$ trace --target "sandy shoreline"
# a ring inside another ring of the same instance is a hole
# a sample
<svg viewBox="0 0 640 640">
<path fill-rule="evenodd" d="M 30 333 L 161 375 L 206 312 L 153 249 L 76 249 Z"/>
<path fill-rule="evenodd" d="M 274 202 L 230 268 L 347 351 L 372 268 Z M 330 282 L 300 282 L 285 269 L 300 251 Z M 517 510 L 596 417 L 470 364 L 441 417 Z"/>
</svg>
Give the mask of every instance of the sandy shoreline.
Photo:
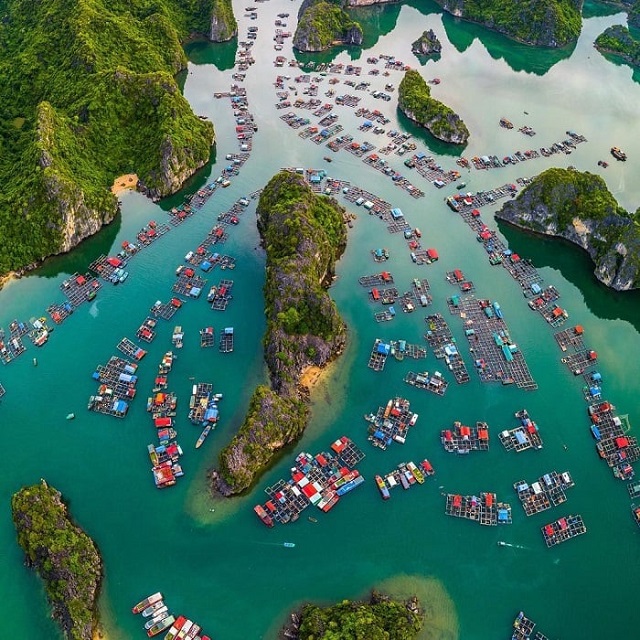
<svg viewBox="0 0 640 640">
<path fill-rule="evenodd" d="M 0 276 L 0 291 L 7 284 L 11 281 L 15 279 L 17 279 L 17 275 L 15 271 L 12 271 Z"/>
<path fill-rule="evenodd" d="M 127 190 L 136 189 L 138 181 L 138 177 L 135 173 L 133 174 L 125 174 L 116 178 L 111 188 L 111 192 L 116 196 L 123 192 Z"/>
<path fill-rule="evenodd" d="M 323 380 L 331 373 L 332 368 L 331 363 L 320 368 L 318 365 L 309 365 L 303 368 L 299 381 L 299 386 L 306 388 L 309 393 Z"/>
</svg>

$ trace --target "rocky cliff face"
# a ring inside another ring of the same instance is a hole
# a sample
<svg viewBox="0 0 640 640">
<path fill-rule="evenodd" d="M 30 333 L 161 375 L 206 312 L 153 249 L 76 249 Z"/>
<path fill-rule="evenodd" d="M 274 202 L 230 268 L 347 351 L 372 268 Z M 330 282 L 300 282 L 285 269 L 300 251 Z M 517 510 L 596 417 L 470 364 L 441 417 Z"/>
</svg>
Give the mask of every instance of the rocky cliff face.
<svg viewBox="0 0 640 640">
<path fill-rule="evenodd" d="M 583 0 L 520 0 L 516 2 L 506 2 L 502 0 L 435 0 L 444 10 L 459 18 L 475 22 L 523 43 L 535 46 L 555 48 L 564 46 L 577 40 L 581 29 L 581 15 Z"/>
<path fill-rule="evenodd" d="M 246 490 L 279 450 L 300 437 L 307 423 L 310 409 L 307 390 L 300 386 L 300 376 L 305 367 L 311 365 L 322 367 L 341 354 L 346 340 L 346 328 L 326 290 L 333 276 L 335 262 L 345 249 L 346 232 L 343 220 L 344 211 L 335 201 L 319 197 L 310 190 L 300 175 L 283 172 L 272 179 L 262 193 L 258 207 L 258 228 L 267 253 L 265 293 L 267 329 L 264 339 L 264 355 L 270 375 L 270 387 L 259 386 L 253 394 L 247 415 L 237 434 L 220 455 L 219 470 L 212 475 L 212 485 L 217 492 L 227 496 Z"/>
<path fill-rule="evenodd" d="M 345 0 L 344 6 L 348 8 L 368 6 L 372 5 L 379 4 L 395 3 L 401 0 Z"/>
<path fill-rule="evenodd" d="M 44 479 L 41 484 L 23 488 L 12 497 L 11 503 L 13 520 L 17 531 L 18 541 L 25 553 L 27 566 L 34 568 L 44 581 L 48 598 L 53 610 L 53 616 L 59 624 L 65 637 L 71 640 L 92 640 L 97 624 L 97 601 L 102 575 L 102 562 L 95 544 L 82 530 L 71 521 L 60 493 L 46 484 Z"/>
<path fill-rule="evenodd" d="M 237 35 L 238 31 L 237 23 L 234 15 L 231 0 L 214 0 L 213 4 L 209 34 L 209 40 L 216 42 L 224 42 L 230 40 Z"/>
<path fill-rule="evenodd" d="M 358 23 L 354 21 L 336 5 L 325 1 L 320 1 L 309 6 L 300 16 L 296 30 L 293 37 L 293 47 L 302 52 L 317 52 L 326 50 L 336 45 L 361 45 L 363 37 L 362 29 Z"/>
<path fill-rule="evenodd" d="M 38 156 L 37 161 L 42 170 L 41 181 L 41 192 L 44 204 L 52 213 L 49 223 L 59 235 L 60 241 L 57 253 L 66 253 L 86 238 L 94 234 L 104 225 L 110 223 L 118 212 L 118 203 L 115 195 L 105 191 L 104 197 L 88 205 L 84 192 L 75 179 L 73 173 L 59 153 L 57 140 L 64 126 L 49 103 L 43 102 L 38 106 L 35 149 Z"/>
<path fill-rule="evenodd" d="M 594 261 L 596 277 L 607 286 L 620 291 L 640 287 L 640 234 L 631 217 L 617 208 L 608 206 L 599 212 L 597 219 L 589 216 L 591 212 L 597 211 L 596 206 L 590 206 L 587 201 L 602 202 L 606 187 L 600 177 L 589 174 L 581 174 L 590 178 L 576 182 L 570 174 L 575 172 L 557 169 L 551 169 L 537 177 L 516 199 L 506 202 L 496 214 L 496 218 L 535 233 L 562 238 L 577 245 L 586 251 Z M 583 201 L 587 204 L 580 209 L 575 208 L 575 203 Z"/>
</svg>

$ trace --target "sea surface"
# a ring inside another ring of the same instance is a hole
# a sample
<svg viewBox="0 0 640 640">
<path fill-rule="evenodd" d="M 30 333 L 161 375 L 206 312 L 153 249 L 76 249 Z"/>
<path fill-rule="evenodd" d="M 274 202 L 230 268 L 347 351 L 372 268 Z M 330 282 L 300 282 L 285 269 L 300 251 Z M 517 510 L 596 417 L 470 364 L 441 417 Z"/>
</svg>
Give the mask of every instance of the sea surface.
<svg viewBox="0 0 640 640">
<path fill-rule="evenodd" d="M 487 640 L 508 637 L 514 617 L 523 609 L 551 639 L 573 640 L 631 637 L 639 625 L 640 531 L 632 519 L 627 489 L 596 455 L 582 393 L 583 381 L 565 369 L 551 328 L 527 306 L 520 287 L 502 268 L 490 266 L 472 231 L 442 201 L 456 186 L 439 190 L 402 166 L 403 157 L 388 156 L 389 163 L 412 179 L 427 195 L 416 200 L 356 157 L 302 140 L 279 119 L 274 86 L 276 54 L 293 59 L 290 38 L 281 52 L 273 51 L 274 20 L 279 12 L 289 12 L 286 30 L 294 31 L 298 2 L 271 0 L 258 6 L 258 21 L 243 17 L 245 4 L 233 3 L 243 40 L 248 26 L 260 26 L 245 84 L 259 128 L 250 158 L 228 189 L 219 189 L 201 211 L 130 261 L 128 281 L 117 287 L 105 284 L 94 302 L 81 306 L 38 351 L 29 342 L 27 353 L 0 370 L 3 461 L 0 488 L 0 612 L 20 639 L 59 638 L 38 577 L 24 566 L 11 520 L 10 497 L 19 487 L 45 479 L 63 493 L 77 522 L 96 540 L 104 559 L 105 579 L 99 605 L 109 639 L 144 638 L 141 620 L 130 613 L 133 603 L 160 589 L 172 611 L 197 621 L 216 640 L 275 638 L 289 611 L 305 601 L 323 603 L 364 596 L 374 586 L 420 595 L 432 621 L 424 638 Z M 258 245 L 254 199 L 220 250 L 237 258 L 234 272 L 210 271 L 206 288 L 225 276 L 234 280 L 233 300 L 225 312 L 212 311 L 204 299 L 187 301 L 172 321 L 159 321 L 157 337 L 139 367 L 138 395 L 124 421 L 86 411 L 94 367 L 109 360 L 122 336 L 132 337 L 154 302 L 170 298 L 175 269 L 235 200 L 261 188 L 281 167 L 321 168 L 385 198 L 423 231 L 423 245 L 437 248 L 441 260 L 427 267 L 412 264 L 404 239 L 359 207 L 348 207 L 357 217 L 331 293 L 349 327 L 348 349 L 313 393 L 313 419 L 301 441 L 283 453 L 247 496 L 215 503 L 207 492 L 206 473 L 241 422 L 254 386 L 267 380 L 262 358 L 264 254 Z M 464 172 L 468 191 L 487 190 L 557 165 L 600 173 L 622 206 L 634 211 L 640 203 L 640 85 L 633 69 L 605 58 L 593 48 L 593 40 L 609 25 L 625 22 L 625 16 L 589 3 L 578 45 L 559 51 L 537 51 L 441 13 L 432 2 L 415 2 L 358 10 L 365 32 L 364 49 L 339 49 L 310 59 L 359 65 L 372 90 L 401 82 L 401 72 L 368 76 L 367 56 L 389 54 L 420 70 L 425 79 L 441 78 L 431 92 L 461 115 L 472 133 L 464 151 L 435 142 L 396 112 L 395 99 L 387 103 L 344 86 L 344 73 L 333 89 L 362 96 L 361 104 L 382 110 L 394 127 L 412 133 L 419 149 L 437 156 L 444 167 L 454 169 L 457 155 L 506 154 L 563 140 L 570 129 L 588 137 L 571 156 L 556 155 L 497 170 Z M 379 325 L 357 277 L 379 271 L 369 252 L 381 246 L 392 255 L 387 265 L 401 290 L 417 277 L 430 279 L 433 304 L 426 311 L 445 314 L 470 369 L 472 362 L 460 319 L 448 314 L 445 300 L 456 292 L 444 274 L 458 267 L 475 282 L 477 296 L 499 300 L 512 335 L 523 352 L 539 388 L 532 392 L 480 382 L 473 370 L 469 385 L 451 383 L 444 398 L 408 387 L 402 380 L 408 370 L 445 370 L 431 351 L 424 362 L 390 360 L 381 374 L 366 368 L 374 338 L 423 343 L 425 309 Z M 184 90 L 196 113 L 213 119 L 218 139 L 212 163 L 172 199 L 156 205 L 135 192 L 123 194 L 119 219 L 68 255 L 49 259 L 38 271 L 8 285 L 0 292 L 0 326 L 43 315 L 48 304 L 62 301 L 59 284 L 103 253 L 115 253 L 150 220 L 167 221 L 167 211 L 193 189 L 217 177 L 237 145 L 229 99 L 214 100 L 213 92 L 229 90 L 237 44 L 191 44 Z M 570 316 L 565 327 L 582 324 L 587 346 L 596 350 L 606 398 L 628 417 L 635 435 L 640 424 L 640 295 L 610 291 L 593 279 L 591 261 L 578 249 L 499 226 L 511 249 L 533 260 L 547 284 L 555 285 Z M 253 505 L 266 499 L 263 489 L 289 473 L 296 451 L 320 452 L 345 433 L 367 453 L 359 468 L 367 482 L 310 523 L 311 506 L 296 523 L 268 529 L 253 514 Z M 179 397 L 177 421 L 185 474 L 175 487 L 160 492 L 153 485 L 146 445 L 156 438 L 145 404 L 175 324 L 183 325 L 186 340 L 168 380 Z M 395 395 L 406 396 L 420 417 L 404 444 L 383 451 L 368 444 L 365 415 Z M 444 492 L 474 494 L 491 491 L 512 505 L 513 525 L 490 528 L 444 515 Z M 517 480 L 531 481 L 550 471 L 570 471 L 576 483 L 563 506 L 526 518 L 512 487 Z M 220 423 L 200 450 L 193 447 L 200 430 L 187 422 L 188 401 L 193 381 L 210 381 L 223 396 Z M 427 458 L 437 470 L 435 478 L 383 503 L 372 478 L 403 461 Z M 458 458 L 441 450 L 440 431 L 456 421 L 490 423 L 491 451 Z M 544 443 L 543 451 L 505 452 L 496 435 L 515 425 L 514 412 L 525 407 L 538 423 Z M 588 534 L 548 550 L 539 527 L 567 514 L 582 514 Z M 198 330 L 209 325 L 235 328 L 235 351 L 230 355 L 200 348 Z M 410 42 L 432 27 L 443 44 L 441 59 L 421 63 L 410 51 Z M 360 132 L 353 108 L 336 107 L 345 132 L 382 147 L 389 138 Z M 623 147 L 630 160 L 618 164 L 608 153 L 612 145 Z M 510 132 L 497 126 L 503 115 L 516 125 Z M 526 123 L 537 135 L 528 139 L 516 129 Z M 299 70 L 285 67 L 291 86 Z M 482 216 L 495 229 L 490 207 Z M 320 86 L 320 98 L 329 87 L 327 75 Z"/>
</svg>

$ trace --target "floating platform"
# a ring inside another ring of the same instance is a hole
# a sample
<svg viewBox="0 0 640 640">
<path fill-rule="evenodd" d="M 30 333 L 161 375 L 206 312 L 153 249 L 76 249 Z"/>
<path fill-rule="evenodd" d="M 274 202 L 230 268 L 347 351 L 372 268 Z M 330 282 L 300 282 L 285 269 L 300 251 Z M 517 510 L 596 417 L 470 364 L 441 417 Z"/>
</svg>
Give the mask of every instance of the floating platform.
<svg viewBox="0 0 640 640">
<path fill-rule="evenodd" d="M 375 341 L 369 358 L 368 367 L 376 371 L 383 371 L 387 358 L 390 354 L 391 348 L 390 344 L 385 343 L 380 339 L 376 339 Z"/>
<path fill-rule="evenodd" d="M 136 337 L 140 340 L 145 342 L 150 343 L 155 339 L 156 335 L 155 328 L 157 324 L 157 320 L 149 315 L 143 322 L 138 329 L 136 333 Z"/>
<path fill-rule="evenodd" d="M 518 453 L 531 448 L 538 449 L 542 449 L 543 443 L 537 425 L 530 417 L 526 409 L 523 409 L 515 413 L 515 417 L 519 420 L 520 424 L 514 429 L 502 431 L 499 435 L 499 439 L 507 451 L 514 450 Z"/>
<path fill-rule="evenodd" d="M 447 323 L 440 313 L 436 314 L 428 315 L 425 319 L 428 328 L 424 337 L 434 352 L 435 357 L 444 360 L 447 367 L 452 373 L 457 383 L 462 384 L 469 382 L 470 378 L 465 362 L 459 352 L 454 338 Z"/>
<path fill-rule="evenodd" d="M 116 348 L 120 351 L 125 355 L 137 361 L 141 360 L 145 356 L 147 351 L 139 347 L 128 338 L 124 337 L 118 344 Z"/>
<path fill-rule="evenodd" d="M 179 295 L 192 298 L 199 298 L 206 284 L 207 280 L 194 273 L 193 269 L 187 268 L 182 270 L 172 288 L 173 292 Z"/>
<path fill-rule="evenodd" d="M 84 302 L 93 300 L 97 294 L 102 285 L 94 276 L 88 273 L 83 275 L 75 273 L 70 277 L 61 283 L 59 288 L 71 303 L 74 307 L 78 307 Z"/>
<path fill-rule="evenodd" d="M 468 454 L 472 451 L 489 451 L 489 428 L 486 422 L 477 422 L 474 428 L 462 424 L 458 421 L 453 423 L 453 429 L 443 429 L 441 432 L 441 441 L 445 451 L 462 455 Z"/>
<path fill-rule="evenodd" d="M 211 307 L 213 310 L 224 311 L 233 297 L 231 293 L 234 284 L 233 280 L 223 279 L 217 286 L 214 297 L 211 303 Z"/>
<path fill-rule="evenodd" d="M 384 450 L 395 441 L 404 445 L 409 429 L 415 425 L 418 419 L 418 415 L 410 410 L 410 402 L 403 398 L 395 397 L 388 400 L 387 405 L 378 407 L 377 412 L 363 416 L 369 424 L 368 431 L 368 440 L 375 446 Z"/>
<path fill-rule="evenodd" d="M 68 317 L 73 313 L 74 309 L 74 305 L 69 301 L 62 303 L 56 303 L 52 304 L 47 307 L 47 312 L 54 323 L 60 324 Z"/>
<path fill-rule="evenodd" d="M 495 493 L 484 492 L 477 496 L 465 496 L 457 494 L 446 494 L 446 500 L 445 513 L 450 516 L 472 520 L 484 526 L 496 526 L 499 524 L 511 524 L 512 520 L 511 507 L 508 503 L 498 502 Z"/>
<path fill-rule="evenodd" d="M 182 300 L 173 297 L 169 302 L 163 303 L 158 301 L 151 307 L 150 312 L 154 317 L 159 317 L 166 320 L 170 320 L 174 316 L 176 312 L 182 305 Z"/>
<path fill-rule="evenodd" d="M 575 352 L 585 350 L 584 339 L 584 329 L 580 324 L 575 326 L 561 331 L 554 334 L 554 338 L 562 351 L 566 352 L 571 346 Z"/>
<path fill-rule="evenodd" d="M 541 531 L 547 547 L 551 547 L 586 533 L 587 530 L 582 518 L 580 515 L 568 515 L 541 527 Z"/>
<path fill-rule="evenodd" d="M 547 636 L 537 630 L 534 635 L 534 630 L 536 625 L 533 621 L 526 617 L 522 610 L 516 617 L 513 624 L 512 636 L 512 640 L 550 640 Z"/>
<path fill-rule="evenodd" d="M 374 287 L 393 284 L 394 280 L 392 274 L 386 271 L 380 273 L 367 276 L 360 277 L 358 281 L 361 286 L 368 287 Z"/>
<path fill-rule="evenodd" d="M 561 360 L 574 375 L 583 375 L 585 371 L 589 370 L 597 364 L 597 354 L 594 350 L 584 349 L 569 356 L 563 357 Z"/>
<path fill-rule="evenodd" d="M 200 330 L 200 345 L 202 348 L 206 348 L 214 346 L 215 342 L 215 331 L 213 327 L 207 327 Z"/>
<path fill-rule="evenodd" d="M 537 386 L 529 370 L 523 354 L 511 337 L 500 306 L 497 302 L 470 296 L 461 299 L 457 308 L 473 355 L 475 368 L 482 382 L 500 382 L 505 385 L 514 383 L 519 388 L 527 390 L 536 390 Z"/>
<path fill-rule="evenodd" d="M 291 479 L 283 479 L 265 490 L 270 499 L 263 505 L 256 505 L 254 511 L 266 526 L 273 526 L 274 522 L 282 524 L 296 521 L 303 510 L 312 504 L 325 513 L 335 506 L 341 497 L 363 483 L 364 479 L 354 467 L 361 461 L 364 455 L 350 439 L 344 436 L 331 444 L 330 450 L 313 455 L 303 451 L 295 457 L 295 464 L 291 469 Z"/>
<path fill-rule="evenodd" d="M 222 353 L 228 353 L 233 352 L 234 348 L 234 327 L 225 327 L 220 333 L 220 338 L 219 351 Z"/>
<path fill-rule="evenodd" d="M 409 371 L 404 379 L 406 383 L 417 388 L 429 391 L 440 396 L 444 396 L 449 384 L 443 377 L 441 373 L 437 371 L 432 374 L 428 372 L 416 373 L 412 371 Z"/>
<path fill-rule="evenodd" d="M 566 501 L 566 489 L 570 488 L 574 486 L 574 482 L 570 475 L 567 471 L 560 473 L 554 471 L 545 474 L 529 485 L 523 480 L 515 482 L 513 486 L 527 516 L 530 516 L 559 505 Z"/>
</svg>

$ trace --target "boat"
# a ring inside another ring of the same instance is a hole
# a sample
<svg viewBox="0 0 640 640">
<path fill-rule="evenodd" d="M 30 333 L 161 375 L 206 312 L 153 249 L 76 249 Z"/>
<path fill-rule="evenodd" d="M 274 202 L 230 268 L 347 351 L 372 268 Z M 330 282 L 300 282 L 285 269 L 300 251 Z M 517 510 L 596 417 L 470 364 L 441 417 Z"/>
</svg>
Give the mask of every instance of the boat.
<svg viewBox="0 0 640 640">
<path fill-rule="evenodd" d="M 157 611 L 154 616 L 147 621 L 144 626 L 145 630 L 148 630 L 156 624 L 160 622 L 170 615 L 167 606 L 165 605 Z"/>
<path fill-rule="evenodd" d="M 195 446 L 196 449 L 200 447 L 204 442 L 209 433 L 212 428 L 212 424 L 208 424 L 197 439 Z"/>
<path fill-rule="evenodd" d="M 163 599 L 162 592 L 157 592 L 137 603 L 132 609 L 132 613 L 136 614 L 141 612 L 149 606 Z"/>
<path fill-rule="evenodd" d="M 627 157 L 626 153 L 624 152 L 619 148 L 614 146 L 615 147 L 612 147 L 610 151 L 613 157 L 617 160 L 622 161 L 626 161 Z"/>
<path fill-rule="evenodd" d="M 497 541 L 497 545 L 500 546 L 507 546 L 507 543 L 503 541 Z"/>
<path fill-rule="evenodd" d="M 169 616 L 165 618 L 151 627 L 147 632 L 148 637 L 153 637 L 159 634 L 163 631 L 170 627 L 174 623 L 175 619 L 173 615 L 169 615 Z"/>
<path fill-rule="evenodd" d="M 376 475 L 375 478 L 376 483 L 381 494 L 383 499 L 385 500 L 389 499 L 390 495 L 389 491 L 384 480 L 380 475 Z"/>
<path fill-rule="evenodd" d="M 327 156 L 326 155 L 323 159 L 327 162 L 332 162 L 332 158 Z"/>
<path fill-rule="evenodd" d="M 174 640 L 185 623 L 187 619 L 183 616 L 180 616 L 173 622 L 171 627 L 165 636 L 165 640 Z"/>
<path fill-rule="evenodd" d="M 153 617 L 156 612 L 165 606 L 163 600 L 161 599 L 145 608 L 142 612 L 142 617 Z"/>
<path fill-rule="evenodd" d="M 289 542 L 284 542 L 283 545 L 284 547 L 289 548 L 293 548 L 295 547 L 295 543 Z"/>
<path fill-rule="evenodd" d="M 313 523 L 317 523 L 319 521 L 314 517 L 309 515 L 308 520 Z"/>
<path fill-rule="evenodd" d="M 500 117 L 500 126 L 501 126 L 508 129 L 512 129 L 514 125 L 506 118 L 502 117 L 501 119 Z"/>
<path fill-rule="evenodd" d="M 38 362 L 37 363 L 37 358 L 34 357 L 33 360 L 33 365 L 36 366 L 37 366 Z"/>
<path fill-rule="evenodd" d="M 68 413 L 66 417 L 67 420 L 71 420 L 75 418 L 75 414 L 73 413 Z"/>
<path fill-rule="evenodd" d="M 466 187 L 466 183 L 465 182 L 461 182 L 455 187 L 458 189 L 462 189 Z"/>
<path fill-rule="evenodd" d="M 254 511 L 256 514 L 262 521 L 265 525 L 269 527 L 273 527 L 274 525 L 273 519 L 271 517 L 265 510 L 261 505 L 257 505 L 254 507 Z"/>
</svg>

